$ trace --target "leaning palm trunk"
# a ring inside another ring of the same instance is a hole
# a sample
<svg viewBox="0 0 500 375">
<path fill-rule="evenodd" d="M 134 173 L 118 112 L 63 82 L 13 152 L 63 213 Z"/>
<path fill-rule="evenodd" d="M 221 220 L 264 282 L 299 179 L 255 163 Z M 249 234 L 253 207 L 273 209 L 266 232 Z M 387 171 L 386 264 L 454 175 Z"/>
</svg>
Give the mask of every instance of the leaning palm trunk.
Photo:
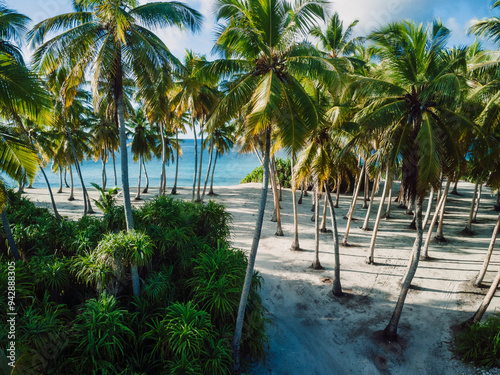
<svg viewBox="0 0 500 375">
<path fill-rule="evenodd" d="M 115 81 L 115 96 L 116 110 L 119 128 L 120 149 L 121 163 L 121 174 L 124 204 L 126 224 L 127 231 L 130 231 L 134 229 L 134 225 L 130 195 L 129 179 L 128 172 L 128 165 L 127 142 L 124 113 L 123 90 L 122 78 L 123 76 L 121 61 L 121 51 L 119 51 L 117 59 L 117 69 Z M 138 268 L 136 263 L 131 263 L 131 276 L 134 296 L 139 296 L 140 292 L 140 282 L 138 272 Z"/>
<path fill-rule="evenodd" d="M 6 236 L 9 247 L 11 252 L 13 256 L 16 261 L 21 259 L 18 249 L 17 245 L 15 242 L 9 223 L 7 215 L 5 209 L 4 209 L 0 215 L 5 236 Z"/>
<path fill-rule="evenodd" d="M 70 195 L 68 199 L 68 201 L 72 201 L 75 200 L 74 195 L 74 183 L 72 170 L 72 166 L 70 163 L 69 167 L 70 181 Z"/>
<path fill-rule="evenodd" d="M 443 193 L 443 205 L 442 205 L 439 219 L 439 223 L 437 233 L 435 239 L 444 243 L 446 240 L 443 234 L 444 216 L 447 200 L 448 194 L 448 190 L 450 189 L 446 189 Z"/>
<path fill-rule="evenodd" d="M 146 180 L 146 185 L 142 192 L 143 193 L 145 194 L 148 193 L 149 185 L 149 179 L 148 174 L 146 168 L 145 160 L 146 159 L 142 158 L 142 164 Z"/>
<path fill-rule="evenodd" d="M 142 156 L 139 156 L 139 169 L 138 184 L 138 188 L 136 196 L 134 199 L 136 200 L 140 200 L 141 198 L 141 186 L 142 168 Z"/>
<path fill-rule="evenodd" d="M 481 269 L 477 278 L 476 277 L 475 286 L 479 286 L 481 285 L 487 270 L 494 248 L 496 240 L 500 227 L 500 214 L 499 214 L 495 228 L 494 228 L 487 253 Z"/>
<path fill-rule="evenodd" d="M 473 223 L 477 223 L 477 216 L 479 209 L 480 203 L 482 196 L 482 190 L 483 184 L 480 184 L 479 186 L 479 190 L 477 199 L 476 200 L 476 204 L 472 221 Z"/>
<path fill-rule="evenodd" d="M 356 189 L 353 199 L 352 205 L 348 215 L 348 221 L 346 227 L 345 234 L 342 242 L 343 246 L 347 246 L 348 244 L 348 238 L 352 220 L 355 209 L 358 196 L 363 176 L 365 172 L 365 168 L 362 168 L 360 174 L 360 175 Z"/>
<path fill-rule="evenodd" d="M 204 184 L 203 192 L 201 198 L 201 202 L 203 203 L 206 192 L 207 185 L 208 183 L 208 178 L 209 180 L 212 164 L 213 156 L 213 152 L 214 148 L 213 141 L 211 141 L 209 152 L 209 162 L 207 170 L 207 172 Z"/>
<path fill-rule="evenodd" d="M 277 198 L 276 179 L 273 162 L 273 158 L 271 156 L 270 165 L 270 179 L 273 196 L 273 201 L 274 207 L 273 214 L 271 220 L 273 222 L 278 222 L 278 213 L 276 205 L 278 204 L 279 205 Z"/>
<path fill-rule="evenodd" d="M 299 236 L 298 234 L 299 230 L 298 225 L 298 212 L 296 192 L 296 182 L 294 170 L 295 159 L 295 155 L 296 154 L 292 153 L 291 164 L 291 172 L 292 174 L 291 179 L 292 187 L 291 185 L 292 195 L 293 212 L 294 220 L 294 238 L 291 246 L 291 250 L 300 250 L 299 240 Z"/>
<path fill-rule="evenodd" d="M 43 168 L 39 165 L 40 171 L 41 171 L 47 185 L 51 201 L 54 212 L 54 214 L 57 219 L 61 219 L 61 217 L 59 214 L 57 209 L 56 204 L 49 181 Z"/>
<path fill-rule="evenodd" d="M 174 183 L 173 187 L 171 191 L 171 195 L 176 195 L 177 193 L 177 184 L 178 176 L 179 158 L 179 151 L 178 134 L 178 130 L 176 130 L 176 169 Z"/>
<path fill-rule="evenodd" d="M 414 243 L 410 260 L 410 268 L 402 284 L 401 291 L 393 314 L 389 323 L 384 330 L 384 336 L 390 340 L 394 340 L 397 336 L 397 331 L 398 325 L 401 315 L 406 297 L 410 287 L 413 278 L 416 272 L 418 266 L 423 237 L 422 222 L 422 211 L 423 197 L 418 196 L 416 202 L 416 210 L 415 208 L 416 219 L 417 235 Z"/>
<path fill-rule="evenodd" d="M 209 193 L 208 195 L 212 196 L 216 194 L 213 191 L 213 182 L 215 170 L 216 164 L 218 157 L 218 152 L 217 150 L 215 154 L 214 165 L 212 169 L 211 180 Z"/>
<path fill-rule="evenodd" d="M 67 181 L 67 170 L 65 167 L 64 172 L 64 179 L 65 187 L 68 188 L 70 187 Z"/>
<path fill-rule="evenodd" d="M 197 139 L 195 125 L 195 119 L 193 116 L 192 121 L 192 125 L 194 137 L 194 151 L 195 155 L 194 160 L 195 163 L 194 168 L 193 186 L 192 193 L 192 199 L 193 203 L 195 199 L 196 183 L 197 177 L 198 154 L 197 143 Z"/>
<path fill-rule="evenodd" d="M 266 204 L 269 180 L 269 165 L 270 155 L 271 133 L 271 129 L 269 126 L 266 131 L 266 142 L 263 167 L 264 171 L 261 199 L 257 219 L 253 240 L 248 259 L 248 263 L 237 315 L 235 330 L 233 338 L 233 368 L 234 372 L 238 372 L 240 369 L 240 351 L 242 332 L 246 306 L 251 286 L 255 262 L 256 257 L 261 234 Z"/>
<path fill-rule="evenodd" d="M 437 220 L 439 216 L 439 212 L 440 212 L 446 198 L 450 185 L 451 181 L 449 179 L 445 187 L 445 192 L 441 194 L 441 198 L 440 201 L 438 201 L 433 218 L 430 224 L 427 237 L 425 242 L 424 249 L 422 256 L 422 260 L 426 260 L 429 259 L 428 252 L 428 250 L 434 227 Z"/>
<path fill-rule="evenodd" d="M 392 219 L 391 215 L 392 201 L 392 187 L 393 183 L 391 180 L 391 184 L 388 189 L 389 189 L 389 193 L 387 205 L 387 209 L 385 214 L 384 215 L 385 220 Z"/>
<path fill-rule="evenodd" d="M 316 183 L 314 194 L 315 208 L 315 213 L 314 211 L 315 219 L 315 257 L 313 262 L 311 266 L 313 269 L 318 270 L 323 269 L 320 263 L 319 258 L 320 236 L 319 213 L 320 208 L 319 195 L 319 183 Z"/>
<path fill-rule="evenodd" d="M 324 199 L 324 203 L 322 217 L 320 229 L 320 233 L 328 233 L 328 231 L 326 227 L 327 213 L 327 207 L 328 209 L 327 202 L 327 196 L 325 195 Z"/>
<path fill-rule="evenodd" d="M 56 193 L 58 194 L 63 193 L 63 175 L 62 170 L 63 169 L 59 168 L 59 172 L 60 182 L 59 190 Z"/>
<path fill-rule="evenodd" d="M 334 296 L 338 297 L 343 295 L 340 278 L 340 260 L 339 239 L 335 209 L 331 194 L 329 190 L 327 185 L 325 185 L 325 188 L 330 208 L 334 245 L 334 253 L 335 263 L 334 268 L 333 287 L 332 291 Z"/>
<path fill-rule="evenodd" d="M 271 182 L 274 194 L 275 209 L 276 215 L 277 229 L 275 233 L 276 236 L 282 236 L 284 235 L 282 229 L 281 219 L 280 206 L 278 193 L 276 180 L 275 176 L 276 172 L 276 166 L 274 156 L 271 160 L 272 177 Z"/>
<path fill-rule="evenodd" d="M 497 273 L 495 278 L 489 289 L 480 306 L 476 312 L 471 319 L 471 321 L 473 324 L 477 323 L 481 320 L 487 309 L 494 295 L 497 288 L 500 283 L 500 269 Z"/>
<path fill-rule="evenodd" d="M 369 222 L 372 208 L 375 195 L 376 188 L 376 184 L 377 184 L 380 178 L 380 172 L 378 176 L 375 180 L 374 180 L 370 198 L 367 213 L 363 224 L 361 228 L 361 229 L 365 231 L 369 230 Z"/>
<path fill-rule="evenodd" d="M 364 175 L 364 168 L 363 166 L 360 170 L 360 174 L 358 179 L 356 182 L 351 200 L 351 205 L 350 203 L 349 209 L 347 213 L 344 217 L 344 219 L 349 219 L 349 217 L 351 217 L 352 212 L 355 208 L 355 203 L 357 200 L 359 193 L 361 182 Z"/>
<path fill-rule="evenodd" d="M 479 182 L 476 182 L 472 199 L 471 206 L 470 208 L 468 221 L 463 233 L 469 235 L 473 234 L 472 227 L 472 225 L 474 213 L 476 202 L 476 200 L 478 189 Z"/>
<path fill-rule="evenodd" d="M 90 214 L 94 214 L 95 212 L 92 207 L 91 204 L 91 200 L 89 196 L 88 190 L 86 190 L 86 194 L 88 207 L 88 213 Z"/>
<path fill-rule="evenodd" d="M 368 172 L 366 169 L 366 163 L 365 166 L 365 170 L 364 189 L 364 197 L 362 209 L 367 209 L 368 207 L 369 191 L 369 177 Z"/>
<path fill-rule="evenodd" d="M 374 263 L 374 252 L 376 239 L 380 222 L 381 219 L 388 187 L 390 183 L 389 178 L 390 178 L 389 171 L 389 167 L 387 167 L 386 172 L 386 179 L 384 183 L 384 187 L 379 205 L 377 216 L 372 235 L 370 246 L 370 254 L 366 261 L 369 265 Z"/>
<path fill-rule="evenodd" d="M 428 202 L 428 204 L 424 221 L 423 220 L 423 225 L 422 227 L 424 231 L 426 227 L 430 216 L 430 213 L 432 209 L 432 204 L 434 193 L 434 189 L 432 186 Z"/>
</svg>

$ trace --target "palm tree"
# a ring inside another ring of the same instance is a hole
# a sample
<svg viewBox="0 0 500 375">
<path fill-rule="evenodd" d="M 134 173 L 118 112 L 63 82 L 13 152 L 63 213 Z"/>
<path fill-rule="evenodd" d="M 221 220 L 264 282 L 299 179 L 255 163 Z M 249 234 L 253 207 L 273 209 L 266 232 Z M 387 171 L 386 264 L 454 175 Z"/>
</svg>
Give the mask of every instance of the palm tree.
<svg viewBox="0 0 500 375">
<path fill-rule="evenodd" d="M 271 129 L 274 124 L 277 130 L 277 134 L 287 149 L 297 152 L 302 146 L 310 129 L 315 128 L 320 118 L 315 105 L 305 91 L 297 77 L 306 76 L 313 78 L 320 78 L 329 85 L 335 84 L 339 76 L 338 67 L 306 43 L 297 42 L 298 38 L 309 31 L 314 20 L 323 17 L 325 1 L 302 1 L 293 6 L 283 0 L 258 1 L 252 2 L 241 0 L 219 0 L 215 3 L 217 21 L 223 21 L 214 50 L 224 54 L 225 58 L 213 62 L 209 70 L 219 76 L 234 79 L 208 122 L 216 122 L 223 123 L 242 113 L 245 119 L 245 128 L 254 135 L 265 134 L 264 169 L 264 181 L 253 243 L 250 251 L 247 270 L 239 307 L 233 342 L 234 368 L 236 372 L 240 371 L 240 353 L 241 335 L 247 302 L 263 220 L 269 180 L 269 165 L 271 145 Z"/>
<path fill-rule="evenodd" d="M 465 71 L 465 52 L 450 55 L 443 51 L 450 31 L 437 21 L 426 27 L 407 21 L 390 24 L 372 33 L 369 39 L 374 42 L 377 48 L 385 79 L 375 78 L 361 78 L 352 84 L 351 91 L 357 95 L 361 95 L 367 100 L 365 108 L 359 115 L 360 124 L 370 132 L 376 129 L 384 129 L 384 136 L 393 146 L 386 151 L 389 169 L 397 160 L 402 159 L 402 177 L 403 195 L 409 203 L 415 201 L 415 211 L 417 234 L 413 247 L 409 270 L 403 282 L 400 295 L 393 314 L 384 331 L 385 336 L 392 341 L 397 335 L 397 329 L 406 296 L 418 265 L 423 236 L 422 223 L 422 204 L 430 186 L 437 188 L 444 161 L 444 150 L 453 155 L 454 146 L 451 128 L 460 124 L 470 124 L 467 120 L 452 111 L 455 107 L 460 94 L 461 82 L 458 74 Z"/>
<path fill-rule="evenodd" d="M 120 133 L 120 149 L 123 193 L 127 231 L 134 228 L 128 178 L 128 160 L 124 108 L 123 77 L 133 77 L 140 90 L 153 85 L 160 73 L 160 68 L 164 68 L 177 61 L 162 41 L 148 29 L 173 25 L 198 30 L 202 16 L 196 11 L 179 2 L 158 2 L 141 5 L 135 0 L 126 0 L 118 2 L 111 0 L 100 2 L 77 0 L 73 2 L 75 12 L 52 17 L 35 25 L 28 35 L 32 45 L 38 48 L 33 57 L 34 66 L 46 72 L 65 61 L 70 62 L 72 68 L 67 79 L 68 85 L 73 82 L 80 83 L 84 81 L 84 76 L 89 67 L 93 72 L 92 82 L 95 88 L 102 82 L 113 88 L 115 113 Z M 132 269 L 134 295 L 139 295 L 140 287 L 137 266 L 133 264 Z M 44 43 L 47 35 L 59 32 L 62 28 L 64 31 Z M 95 101 L 98 97 L 98 90 L 94 89 L 93 93 Z"/>
<path fill-rule="evenodd" d="M 110 121 L 103 116 L 99 116 L 90 122 L 90 129 L 92 136 L 92 151 L 94 155 L 94 160 L 96 161 L 100 159 L 102 163 L 102 189 L 106 189 L 107 178 L 106 171 L 106 164 L 110 153 L 113 154 L 118 149 L 119 141 L 118 127 L 111 121 Z"/>
<path fill-rule="evenodd" d="M 142 110 L 139 108 L 129 122 L 130 129 L 128 134 L 132 136 L 131 149 L 134 161 L 139 163 L 139 174 L 137 195 L 136 195 L 135 200 L 140 200 L 141 188 L 141 174 L 143 167 L 146 174 L 145 166 L 145 162 L 151 161 L 151 157 L 154 150 L 159 149 L 157 146 L 158 137 L 148 128 L 149 124 L 147 123 Z"/>
<path fill-rule="evenodd" d="M 202 165 L 203 147 L 201 147 L 199 165 L 198 164 L 198 149 L 196 124 L 198 121 L 199 125 L 202 145 L 203 145 L 203 129 L 210 113 L 217 102 L 217 93 L 214 88 L 217 81 L 217 76 L 204 69 L 208 63 L 205 57 L 194 54 L 192 51 L 186 51 L 184 67 L 178 79 L 178 84 L 180 87 L 180 91 L 174 101 L 178 103 L 177 111 L 181 114 L 189 111 L 191 118 L 191 127 L 193 131 L 194 138 L 195 164 L 193 182 L 192 200 L 201 201 L 200 190 L 201 171 Z M 195 200 L 196 185 L 198 180 L 198 188 Z"/>
</svg>

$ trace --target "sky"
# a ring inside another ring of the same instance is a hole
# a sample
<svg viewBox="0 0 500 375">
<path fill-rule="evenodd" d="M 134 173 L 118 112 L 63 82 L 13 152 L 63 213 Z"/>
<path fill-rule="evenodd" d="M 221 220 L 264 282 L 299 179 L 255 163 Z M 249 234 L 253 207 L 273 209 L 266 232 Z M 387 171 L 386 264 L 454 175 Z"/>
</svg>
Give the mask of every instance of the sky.
<svg viewBox="0 0 500 375">
<path fill-rule="evenodd" d="M 389 22 L 404 19 L 411 19 L 417 22 L 428 22 L 439 18 L 451 31 L 449 45 L 453 46 L 469 44 L 475 39 L 467 34 L 467 29 L 476 20 L 493 16 L 500 16 L 500 9 L 491 10 L 491 1 L 487 0 L 354 0 L 330 0 L 330 12 L 337 11 L 346 25 L 358 18 L 359 22 L 355 29 L 355 36 L 365 36 L 375 29 Z M 214 57 L 210 53 L 215 40 L 214 33 L 215 19 L 213 15 L 213 6 L 216 0 L 183 0 L 186 4 L 200 11 L 204 16 L 204 23 L 202 31 L 196 34 L 174 28 L 162 29 L 155 31 L 175 56 L 182 60 L 186 49 L 192 50 L 197 53 L 206 55 L 209 59 Z M 72 11 L 71 0 L 6 0 L 7 6 L 30 17 L 34 24 L 55 15 Z M 30 61 L 30 52 L 24 47 L 26 61 Z M 142 4 L 151 1 L 139 0 Z M 492 48 L 489 44 L 485 42 L 485 47 Z M 186 136 L 192 139 L 192 134 Z"/>
</svg>

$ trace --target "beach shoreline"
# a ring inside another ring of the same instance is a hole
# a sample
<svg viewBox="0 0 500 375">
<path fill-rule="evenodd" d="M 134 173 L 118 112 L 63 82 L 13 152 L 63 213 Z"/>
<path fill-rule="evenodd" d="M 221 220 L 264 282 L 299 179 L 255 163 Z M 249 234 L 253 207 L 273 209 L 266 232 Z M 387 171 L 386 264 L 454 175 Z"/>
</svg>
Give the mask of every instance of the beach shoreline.
<svg viewBox="0 0 500 375">
<path fill-rule="evenodd" d="M 461 196 L 450 196 L 446 211 L 444 232 L 449 242 L 441 244 L 432 243 L 429 251 L 433 261 L 420 263 L 404 308 L 399 330 L 400 340 L 389 344 L 378 341 L 378 334 L 388 322 L 399 294 L 399 283 L 406 268 L 415 233 L 407 228 L 411 218 L 393 204 L 393 220 L 382 220 L 375 253 L 375 265 L 365 264 L 371 233 L 358 229 L 366 212 L 358 202 L 350 236 L 351 247 L 341 247 L 341 279 L 346 296 L 339 298 L 331 295 L 331 281 L 334 263 L 332 235 L 321 234 L 320 260 L 325 270 L 319 271 L 310 269 L 314 254 L 314 224 L 311 220 L 311 198 L 304 198 L 304 203 L 299 206 L 299 237 L 302 251 L 290 251 L 293 235 L 293 223 L 291 191 L 284 188 L 281 207 L 284 237 L 275 236 L 276 223 L 270 221 L 273 208 L 271 191 L 269 191 L 264 224 L 256 261 L 256 269 L 263 275 L 262 298 L 270 320 L 269 330 L 270 346 L 266 362 L 254 366 L 249 373 L 254 374 L 449 374 L 476 374 L 476 367 L 463 363 L 452 354 L 452 326 L 472 317 L 487 289 L 474 289 L 470 283 L 481 266 L 498 213 L 493 210 L 494 196 L 484 192 L 477 222 L 474 226 L 476 237 L 463 237 L 458 232 L 464 228 L 474 185 L 460 181 L 458 188 Z M 235 247 L 248 251 L 251 245 L 262 184 L 254 183 L 214 188 L 217 196 L 208 197 L 224 204 L 233 216 L 232 242 Z M 80 189 L 75 189 L 75 201 L 68 202 L 69 188 L 61 194 L 54 194 L 60 214 L 71 219 L 83 214 L 83 203 Z M 40 206 L 51 207 L 47 189 L 25 189 L 26 196 Z M 342 220 L 351 198 L 342 194 L 337 215 L 341 239 L 344 231 L 346 221 Z M 489 286 L 500 264 L 500 255 L 494 252 L 491 264 L 484 283 Z M 191 188 L 181 187 L 177 198 L 191 199 Z M 500 307 L 499 298 L 494 298 L 487 313 L 495 311 Z M 149 199 L 156 195 L 158 188 L 151 188 L 144 198 Z M 91 188 L 89 194 L 96 200 L 99 193 Z M 371 218 L 373 224 L 377 211 L 373 209 Z M 132 200 L 138 188 L 131 188 Z M 132 201 L 134 205 L 143 205 L 144 201 Z M 379 192 L 374 203 L 378 208 Z M 398 185 L 392 193 L 397 194 Z"/>
</svg>

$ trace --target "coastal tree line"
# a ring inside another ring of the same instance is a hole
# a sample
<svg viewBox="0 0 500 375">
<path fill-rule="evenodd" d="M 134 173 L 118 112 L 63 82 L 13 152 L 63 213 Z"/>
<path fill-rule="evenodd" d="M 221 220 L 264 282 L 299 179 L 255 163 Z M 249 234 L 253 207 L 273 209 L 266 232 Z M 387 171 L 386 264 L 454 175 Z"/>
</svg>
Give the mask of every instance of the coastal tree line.
<svg viewBox="0 0 500 375">
<path fill-rule="evenodd" d="M 499 141 L 498 51 L 484 49 L 480 39 L 468 46 L 448 46 L 450 31 L 439 20 L 423 25 L 404 20 L 383 25 L 364 37 L 353 37 L 357 21 L 345 27 L 338 14 L 330 12 L 328 1 L 299 0 L 292 4 L 283 0 L 256 1 L 217 0 L 214 7 L 218 25 L 213 62 L 189 50 L 181 63 L 151 29 L 174 26 L 200 32 L 202 17 L 198 12 L 179 2 L 140 4 L 135 1 L 106 1 L 74 0 L 74 12 L 52 17 L 27 30 L 28 18 L 1 5 L 2 62 L 1 108 L 3 120 L 1 170 L 25 186 L 49 164 L 60 175 L 60 192 L 67 174 L 73 184 L 73 171 L 81 182 L 85 216 L 93 210 L 79 166 L 84 157 L 102 161 L 102 190 L 107 184 L 106 161 L 120 151 L 120 166 L 127 232 L 135 229 L 128 175 L 127 147 L 131 147 L 148 187 L 146 165 L 152 157 L 176 164 L 182 154 L 178 134 L 192 128 L 195 138 L 195 160 L 191 201 L 203 203 L 210 179 L 209 194 L 213 193 L 213 173 L 218 158 L 235 145 L 242 152 L 254 152 L 263 165 L 263 185 L 256 226 L 234 329 L 232 349 L 234 371 L 240 371 L 240 346 L 242 330 L 264 216 L 269 184 L 273 192 L 277 235 L 282 235 L 276 155 L 280 149 L 289 155 L 294 218 L 292 250 L 300 250 L 296 189 L 313 192 L 316 247 L 313 268 L 320 269 L 319 234 L 325 232 L 329 207 L 335 263 L 333 294 L 341 297 L 340 246 L 349 246 L 349 233 L 358 198 L 367 209 L 363 230 L 370 229 L 371 212 L 376 211 L 367 263 L 374 264 L 377 234 L 383 218 L 390 219 L 393 181 L 402 181 L 397 201 L 414 215 L 410 225 L 416 232 L 412 253 L 395 310 L 384 331 L 387 340 L 395 339 L 404 302 L 420 260 L 428 260 L 429 241 L 437 224 L 437 239 L 444 241 L 443 221 L 448 194 L 456 193 L 456 183 L 465 177 L 476 184 L 465 235 L 472 235 L 483 187 L 497 192 L 500 186 Z M 475 22 L 469 32 L 498 44 L 500 37 L 497 17 Z M 341 241 L 337 211 L 341 189 L 351 184 L 352 199 Z M 499 216 L 477 284 L 482 283 L 500 225 Z M 34 51 L 30 67 L 24 63 L 19 47 L 24 37 Z M 473 320 L 479 322 L 500 281 L 498 276 Z M 140 295 L 139 263 L 130 261 L 134 296 Z M 13 256 L 17 250 L 5 216 L 1 216 Z M 158 195 L 166 195 L 167 177 L 163 166 Z M 378 208 L 372 205 L 380 182 L 384 183 Z M 202 168 L 204 149 L 208 151 L 209 167 L 204 176 Z M 324 201 L 323 219 L 320 225 L 320 196 Z M 170 194 L 177 194 L 176 174 Z M 136 199 L 140 199 L 142 184 L 139 180 Z M 56 217 L 58 209 L 51 199 Z"/>
</svg>

